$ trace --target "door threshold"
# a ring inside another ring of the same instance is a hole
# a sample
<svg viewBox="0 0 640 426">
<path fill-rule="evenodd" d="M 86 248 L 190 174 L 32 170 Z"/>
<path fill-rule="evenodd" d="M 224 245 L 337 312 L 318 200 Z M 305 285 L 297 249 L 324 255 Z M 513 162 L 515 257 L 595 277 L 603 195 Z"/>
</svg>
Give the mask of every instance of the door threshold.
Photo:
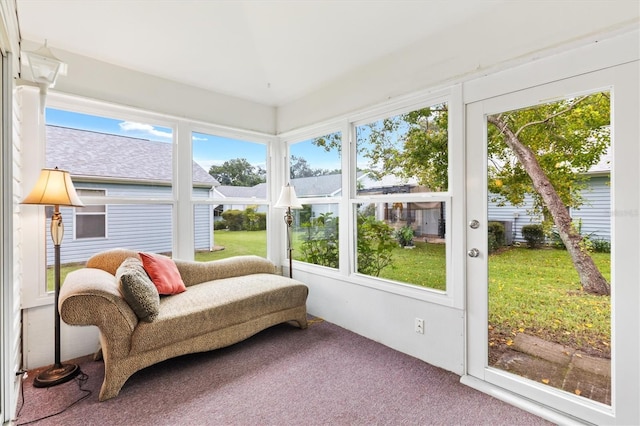
<svg viewBox="0 0 640 426">
<path fill-rule="evenodd" d="M 462 384 L 494 397 L 511 405 L 538 416 L 555 424 L 568 425 L 580 425 L 591 424 L 564 413 L 555 410 L 529 399 L 523 397 L 500 387 L 479 379 L 470 375 L 462 375 L 460 381 Z"/>
</svg>

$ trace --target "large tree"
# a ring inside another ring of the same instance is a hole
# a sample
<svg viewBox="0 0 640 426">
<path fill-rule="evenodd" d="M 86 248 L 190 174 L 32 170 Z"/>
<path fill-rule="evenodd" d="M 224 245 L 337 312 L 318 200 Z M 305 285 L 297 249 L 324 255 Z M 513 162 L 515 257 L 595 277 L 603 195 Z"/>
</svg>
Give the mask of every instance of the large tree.
<svg viewBox="0 0 640 426">
<path fill-rule="evenodd" d="M 581 191 L 585 188 L 586 172 L 600 161 L 610 145 L 609 129 L 610 105 L 608 94 L 603 93 L 579 97 L 521 110 L 490 116 L 486 119 L 491 126 L 489 132 L 489 189 L 500 200 L 507 201 L 514 205 L 523 205 L 525 195 L 529 194 L 534 199 L 534 211 L 540 212 L 545 221 L 553 224 L 571 257 L 584 290 L 590 293 L 604 295 L 610 293 L 610 286 L 597 267 L 585 247 L 584 238 L 573 224 L 567 207 L 579 207 L 583 202 Z"/>
<path fill-rule="evenodd" d="M 259 166 L 253 166 L 244 158 L 239 158 L 226 161 L 221 165 L 215 165 L 210 167 L 209 174 L 215 178 L 219 182 L 223 185 L 238 186 L 245 186 L 249 187 L 266 182 L 266 170 Z"/>
<path fill-rule="evenodd" d="M 342 172 L 339 170 L 333 170 L 317 168 L 312 168 L 306 159 L 295 155 L 291 155 L 290 162 L 290 178 L 292 179 L 308 177 L 320 176 L 332 174 L 338 174 Z"/>
</svg>

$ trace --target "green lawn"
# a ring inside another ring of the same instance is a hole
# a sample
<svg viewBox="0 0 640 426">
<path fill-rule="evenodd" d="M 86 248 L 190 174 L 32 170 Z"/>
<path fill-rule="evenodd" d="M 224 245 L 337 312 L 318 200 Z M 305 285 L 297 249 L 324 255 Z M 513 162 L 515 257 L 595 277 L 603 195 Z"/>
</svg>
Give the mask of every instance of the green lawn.
<svg viewBox="0 0 640 426">
<path fill-rule="evenodd" d="M 83 267 L 85 263 L 75 263 L 69 264 L 61 265 L 60 272 L 61 279 L 60 280 L 60 284 L 63 284 L 67 274 L 72 271 Z M 47 270 L 47 291 L 54 291 L 55 284 L 54 279 L 55 279 L 54 274 L 54 268 L 50 266 Z"/>
<path fill-rule="evenodd" d="M 266 231 L 239 231 L 217 230 L 214 233 L 214 242 L 216 246 L 225 248 L 223 250 L 208 252 L 197 252 L 195 255 L 195 260 L 200 261 L 204 261 L 220 259 L 238 255 L 257 255 L 265 258 L 267 254 L 267 240 Z"/>
<path fill-rule="evenodd" d="M 532 250 L 525 248 L 512 248 L 490 256 L 489 265 L 489 321 L 491 334 L 495 340 L 491 343 L 507 342 L 518 333 L 525 333 L 538 336 L 550 341 L 560 343 L 598 355 L 610 356 L 610 297 L 590 295 L 582 292 L 578 276 L 567 252 L 563 250 L 551 249 Z M 592 257 L 605 277 L 610 281 L 610 254 L 594 253 Z"/>
<path fill-rule="evenodd" d="M 416 242 L 414 249 L 407 249 L 399 247 L 393 251 L 393 266 L 383 269 L 380 274 L 380 277 L 400 282 L 407 283 L 439 290 L 446 290 L 446 267 L 445 244 L 436 244 L 432 243 Z"/>
<path fill-rule="evenodd" d="M 582 292 L 577 274 L 566 251 L 553 249 L 532 250 L 524 248 L 510 248 L 489 256 L 489 321 L 492 343 L 508 343 L 518 333 L 528 333 L 589 352 L 607 356 L 610 352 L 610 297 L 588 295 Z M 382 271 L 381 278 L 442 290 L 446 290 L 445 245 L 417 242 L 414 249 L 394 249 L 394 265 Z M 266 257 L 266 231 L 233 232 L 221 230 L 215 232 L 215 244 L 225 248 L 218 251 L 196 253 L 195 258 L 199 261 L 215 260 L 238 255 L 253 254 Z M 610 281 L 610 254 L 594 253 L 593 257 L 605 277 Z M 67 272 L 77 268 L 81 265 L 65 265 L 62 269 L 62 282 Z M 53 273 L 51 268 L 48 272 L 48 289 L 53 290 Z"/>
</svg>

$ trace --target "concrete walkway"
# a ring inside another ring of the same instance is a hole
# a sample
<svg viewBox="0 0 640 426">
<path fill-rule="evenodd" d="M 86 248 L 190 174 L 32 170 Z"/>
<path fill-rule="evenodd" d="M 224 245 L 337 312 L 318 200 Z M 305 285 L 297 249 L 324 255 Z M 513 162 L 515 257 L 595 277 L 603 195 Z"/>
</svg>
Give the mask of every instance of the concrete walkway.
<svg viewBox="0 0 640 426">
<path fill-rule="evenodd" d="M 591 356 L 559 344 L 548 342 L 537 337 L 519 333 L 515 338 L 510 350 L 502 355 L 494 366 L 509 372 L 597 401 L 611 405 L 611 371 L 610 360 Z"/>
</svg>

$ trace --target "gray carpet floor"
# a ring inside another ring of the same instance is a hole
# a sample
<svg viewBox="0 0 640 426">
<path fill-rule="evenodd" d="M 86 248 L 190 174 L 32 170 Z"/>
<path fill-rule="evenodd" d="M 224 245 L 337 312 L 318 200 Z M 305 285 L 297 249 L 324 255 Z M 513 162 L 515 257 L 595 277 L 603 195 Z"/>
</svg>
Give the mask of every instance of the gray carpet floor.
<svg viewBox="0 0 640 426">
<path fill-rule="evenodd" d="M 273 327 L 231 347 L 172 359 L 140 371 L 130 378 L 116 398 L 103 402 L 97 400 L 103 377 L 103 363 L 86 358 L 77 361 L 87 378 L 83 383 L 73 381 L 50 388 L 32 388 L 33 372 L 24 382 L 24 401 L 19 406 L 18 424 L 57 425 L 414 425 L 540 425 L 549 423 L 537 417 L 459 383 L 458 376 L 321 320 L 314 320 L 306 331 L 284 324 Z M 56 415 L 40 420 L 35 420 L 60 412 Z"/>
</svg>

